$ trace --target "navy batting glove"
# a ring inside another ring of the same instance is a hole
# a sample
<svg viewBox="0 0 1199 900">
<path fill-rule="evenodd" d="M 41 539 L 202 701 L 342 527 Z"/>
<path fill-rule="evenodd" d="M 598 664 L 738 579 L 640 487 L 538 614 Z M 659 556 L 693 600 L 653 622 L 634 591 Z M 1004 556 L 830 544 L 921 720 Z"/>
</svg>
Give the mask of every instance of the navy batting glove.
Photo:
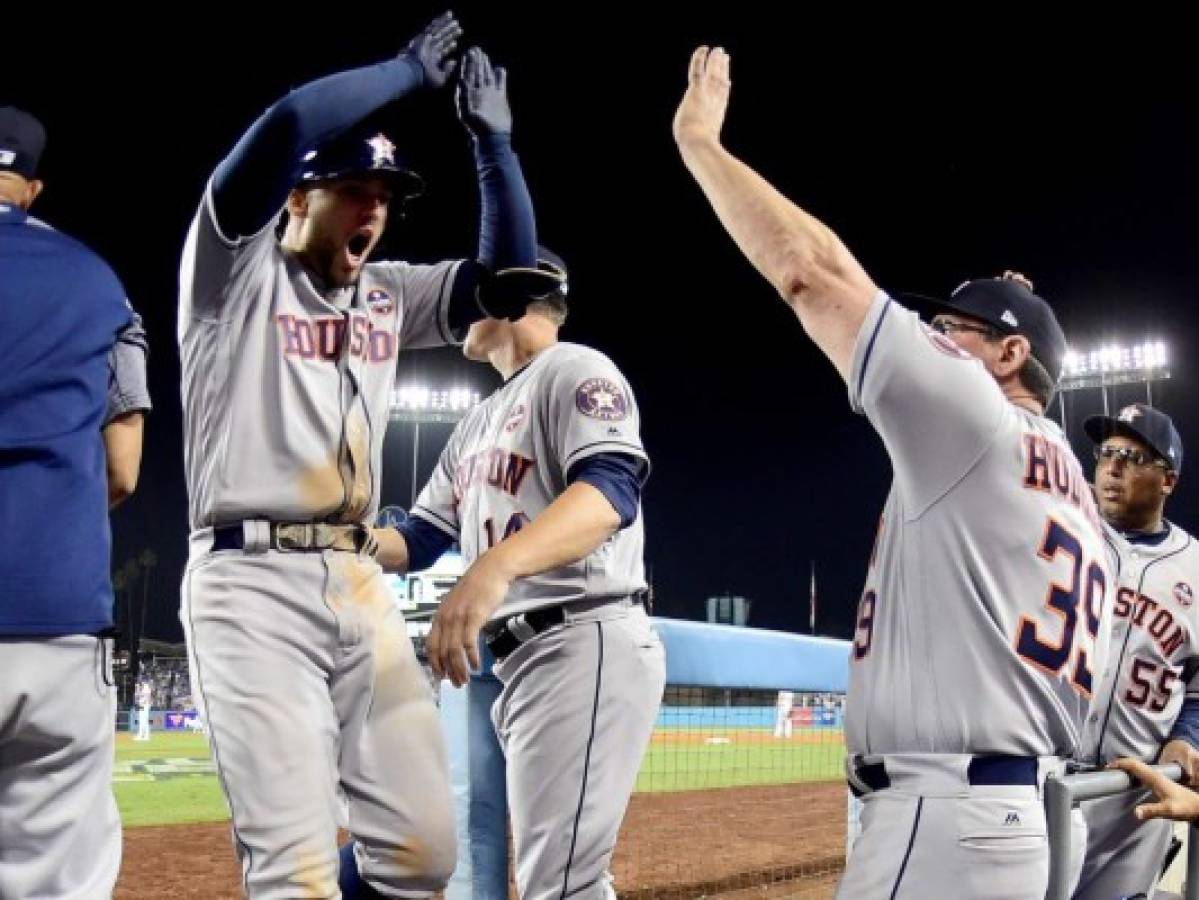
<svg viewBox="0 0 1199 900">
<path fill-rule="evenodd" d="M 487 55 L 478 47 L 472 47 L 464 55 L 456 95 L 456 101 L 459 117 L 467 128 L 476 136 L 492 134 L 511 134 L 513 119 L 507 95 L 507 74 L 504 68 L 493 68 Z"/>
<path fill-rule="evenodd" d="M 440 88 L 446 83 L 455 70 L 458 62 L 451 57 L 463 30 L 451 12 L 447 11 L 433 21 L 419 34 L 410 41 L 404 52 L 416 62 L 422 70 L 424 83 L 431 88 Z"/>
</svg>

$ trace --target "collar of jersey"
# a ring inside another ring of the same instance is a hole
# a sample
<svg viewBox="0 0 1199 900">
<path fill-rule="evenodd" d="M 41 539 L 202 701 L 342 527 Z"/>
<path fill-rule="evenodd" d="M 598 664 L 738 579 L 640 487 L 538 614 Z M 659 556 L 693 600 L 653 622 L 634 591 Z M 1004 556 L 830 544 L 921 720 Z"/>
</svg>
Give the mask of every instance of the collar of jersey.
<svg viewBox="0 0 1199 900">
<path fill-rule="evenodd" d="M 0 203 L 0 223 L 7 224 L 21 224 L 27 219 L 27 213 L 22 209 L 14 204 Z"/>
<path fill-rule="evenodd" d="M 1160 545 L 1168 538 L 1171 533 L 1171 526 L 1167 521 L 1164 528 L 1161 531 L 1152 533 L 1138 532 L 1133 531 L 1129 532 L 1123 531 L 1120 532 L 1124 539 L 1131 544 L 1154 546 Z"/>
</svg>

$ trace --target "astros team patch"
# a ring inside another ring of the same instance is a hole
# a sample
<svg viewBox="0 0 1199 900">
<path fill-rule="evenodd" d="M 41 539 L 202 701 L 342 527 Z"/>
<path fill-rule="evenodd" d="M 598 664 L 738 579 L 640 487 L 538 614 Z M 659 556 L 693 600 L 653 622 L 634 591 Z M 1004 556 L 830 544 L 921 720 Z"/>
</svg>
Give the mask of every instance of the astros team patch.
<svg viewBox="0 0 1199 900">
<path fill-rule="evenodd" d="M 394 305 L 392 297 L 385 291 L 381 289 L 373 289 L 368 294 L 366 300 L 368 306 L 372 314 L 386 315 L 392 312 Z"/>
<path fill-rule="evenodd" d="M 936 331 L 922 323 L 921 327 L 931 344 L 939 351 L 952 357 L 964 359 L 973 359 L 970 355 L 963 350 L 949 337 Z"/>
<path fill-rule="evenodd" d="M 1194 600 L 1191 586 L 1185 582 L 1179 582 L 1174 586 L 1173 595 L 1176 601 L 1184 608 L 1191 606 Z"/>
<path fill-rule="evenodd" d="M 619 386 L 604 378 L 592 378 L 583 382 L 576 390 L 576 405 L 579 411 L 588 416 L 606 421 L 615 421 L 623 419 L 628 415 L 628 404 Z"/>
</svg>

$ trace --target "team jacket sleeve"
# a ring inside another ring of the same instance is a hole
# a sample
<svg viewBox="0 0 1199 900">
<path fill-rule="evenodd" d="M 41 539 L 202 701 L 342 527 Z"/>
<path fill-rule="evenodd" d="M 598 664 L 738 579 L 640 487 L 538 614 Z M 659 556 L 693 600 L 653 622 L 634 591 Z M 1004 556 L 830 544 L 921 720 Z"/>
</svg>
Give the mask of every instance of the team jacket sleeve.
<svg viewBox="0 0 1199 900">
<path fill-rule="evenodd" d="M 865 415 L 881 436 L 892 463 L 897 488 L 910 515 L 918 515 L 959 481 L 986 452 L 1009 403 L 984 365 L 961 350 L 949 338 L 930 329 L 914 314 L 880 291 L 857 337 L 850 373 L 850 400 L 854 410 Z"/>
<path fill-rule="evenodd" d="M 599 353 L 565 356 L 550 380 L 546 401 L 544 430 L 554 459 L 564 477 L 583 459 L 601 453 L 623 453 L 635 459 L 639 480 L 643 483 L 648 477 L 651 464 L 641 441 L 639 409 L 628 382 L 612 362 Z"/>
<path fill-rule="evenodd" d="M 108 401 L 104 424 L 108 424 L 115 418 L 130 412 L 139 411 L 145 412 L 151 410 L 151 401 L 148 389 L 147 376 L 148 341 L 140 316 L 134 311 L 133 318 L 121 331 L 109 355 L 108 363 L 109 367 Z"/>
</svg>

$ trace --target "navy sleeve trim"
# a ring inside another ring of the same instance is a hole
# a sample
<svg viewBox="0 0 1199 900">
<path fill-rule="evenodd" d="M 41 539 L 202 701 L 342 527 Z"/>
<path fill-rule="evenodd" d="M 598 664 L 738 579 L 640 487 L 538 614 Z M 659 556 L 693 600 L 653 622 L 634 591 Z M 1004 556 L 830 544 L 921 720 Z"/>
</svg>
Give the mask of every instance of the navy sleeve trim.
<svg viewBox="0 0 1199 900">
<path fill-rule="evenodd" d="M 620 528 L 626 528 L 635 521 L 640 503 L 643 480 L 642 475 L 646 468 L 642 460 L 627 454 L 612 452 L 603 452 L 588 457 L 574 464 L 567 474 L 567 484 L 579 481 L 588 483 L 602 493 L 620 517 Z"/>
<path fill-rule="evenodd" d="M 855 394 L 858 404 L 862 404 L 862 393 L 868 366 L 877 339 L 885 319 L 891 308 L 893 301 L 888 296 L 888 302 L 879 316 L 868 343 L 858 375 L 858 380 Z"/>
<path fill-rule="evenodd" d="M 413 572 L 428 569 L 455 543 L 451 537 L 423 518 L 410 517 L 395 528 L 404 539 L 408 549 L 408 571 Z"/>
</svg>

